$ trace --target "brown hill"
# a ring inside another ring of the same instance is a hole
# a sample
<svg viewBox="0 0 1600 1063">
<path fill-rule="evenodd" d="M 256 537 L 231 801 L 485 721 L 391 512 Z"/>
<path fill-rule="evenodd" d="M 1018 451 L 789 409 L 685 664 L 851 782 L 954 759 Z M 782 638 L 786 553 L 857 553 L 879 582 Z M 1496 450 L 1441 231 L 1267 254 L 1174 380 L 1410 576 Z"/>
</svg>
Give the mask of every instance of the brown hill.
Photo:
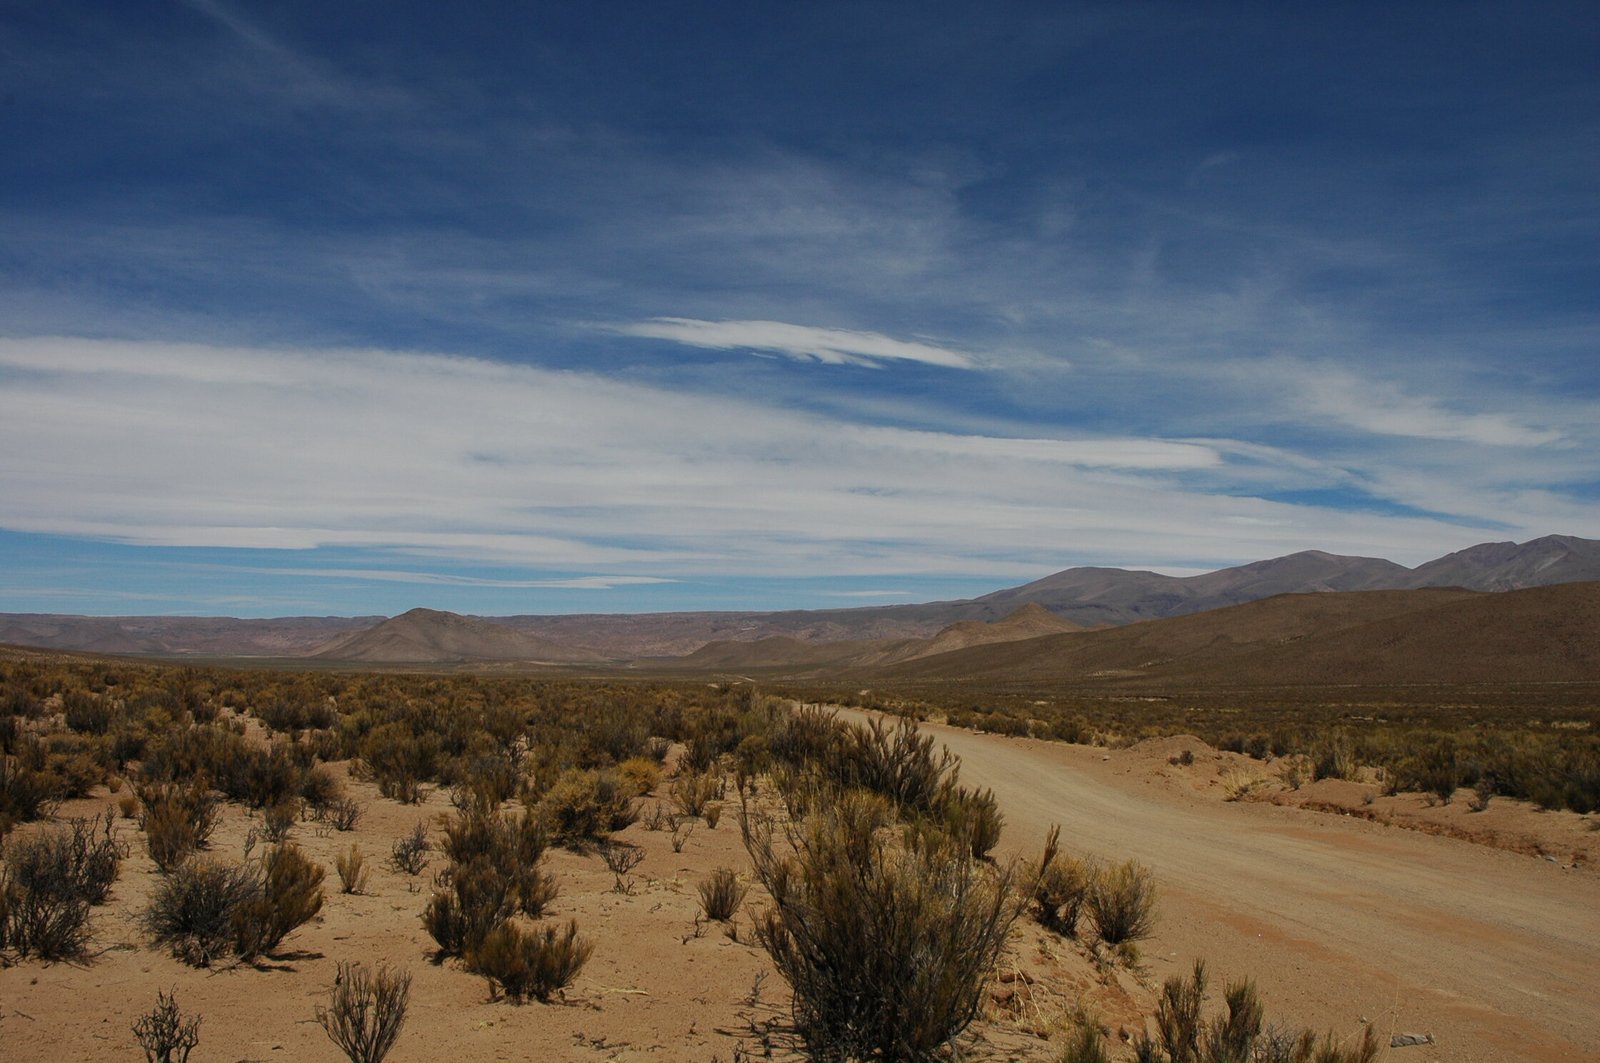
<svg viewBox="0 0 1600 1063">
<path fill-rule="evenodd" d="M 963 621 L 948 625 L 929 639 L 846 640 L 827 642 L 809 642 L 786 636 L 773 636 L 751 642 L 721 641 L 712 643 L 672 663 L 676 667 L 730 671 L 773 669 L 860 668 L 882 666 L 942 654 L 968 647 L 1036 638 L 1045 635 L 1080 630 L 1077 625 L 1058 617 L 1032 602 L 997 622 Z"/>
<path fill-rule="evenodd" d="M 365 663 L 418 664 L 482 661 L 520 661 L 532 663 L 598 663 L 606 660 L 602 655 L 586 649 L 559 644 L 522 633 L 490 621 L 442 611 L 418 608 L 326 645 L 313 655 L 319 659 Z"/>
<path fill-rule="evenodd" d="M 1600 679 L 1600 583 L 1577 583 L 1495 594 L 1452 589 L 1291 594 L 1195 615 L 957 651 L 881 669 L 882 678 L 1007 678 L 1087 682 L 1155 680 L 1196 685 L 1573 681 Z"/>
</svg>

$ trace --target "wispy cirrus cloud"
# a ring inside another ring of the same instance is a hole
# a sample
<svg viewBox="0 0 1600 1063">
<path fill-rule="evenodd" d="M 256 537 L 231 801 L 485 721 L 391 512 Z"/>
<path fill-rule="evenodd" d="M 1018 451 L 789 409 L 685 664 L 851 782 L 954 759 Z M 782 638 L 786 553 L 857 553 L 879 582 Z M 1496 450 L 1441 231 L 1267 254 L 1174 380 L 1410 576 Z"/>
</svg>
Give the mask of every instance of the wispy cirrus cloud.
<svg viewBox="0 0 1600 1063">
<path fill-rule="evenodd" d="M 874 332 L 800 325 L 774 321 L 707 321 L 684 318 L 664 317 L 614 327 L 616 331 L 626 335 L 667 340 L 700 348 L 770 352 L 797 359 L 836 365 L 880 366 L 886 362 L 906 361 L 953 369 L 978 369 L 981 364 L 978 358 L 966 352 L 925 342 L 898 339 Z"/>
</svg>

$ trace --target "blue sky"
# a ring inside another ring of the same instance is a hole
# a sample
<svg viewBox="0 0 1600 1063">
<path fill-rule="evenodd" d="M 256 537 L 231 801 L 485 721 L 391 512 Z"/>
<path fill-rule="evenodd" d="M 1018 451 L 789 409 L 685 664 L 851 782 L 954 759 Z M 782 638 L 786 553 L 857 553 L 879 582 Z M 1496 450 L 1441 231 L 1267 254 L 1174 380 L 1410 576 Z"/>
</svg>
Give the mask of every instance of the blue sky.
<svg viewBox="0 0 1600 1063">
<path fill-rule="evenodd" d="M 417 604 L 486 614 L 835 606 L 967 596 L 1085 563 L 1193 572 L 1314 548 L 1414 563 L 1482 541 L 1600 533 L 1600 22 L 1593 4 L 765 3 L 267 4 L 212 0 L 55 4 L 0 2 L 0 611 L 391 614 Z"/>
</svg>

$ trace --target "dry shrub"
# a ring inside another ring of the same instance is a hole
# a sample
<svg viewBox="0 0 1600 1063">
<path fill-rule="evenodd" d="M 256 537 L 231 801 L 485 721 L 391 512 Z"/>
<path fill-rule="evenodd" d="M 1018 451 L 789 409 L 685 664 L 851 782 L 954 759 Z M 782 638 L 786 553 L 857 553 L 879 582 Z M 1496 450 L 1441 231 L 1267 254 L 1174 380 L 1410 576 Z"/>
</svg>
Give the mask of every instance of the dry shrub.
<svg viewBox="0 0 1600 1063">
<path fill-rule="evenodd" d="M 570 984 L 592 953 L 592 942 L 579 937 L 575 921 L 569 921 L 563 931 L 551 925 L 529 931 L 510 921 L 497 925 L 466 956 L 467 967 L 488 979 L 492 992 L 499 992 L 516 1004 L 531 996 L 540 1001 L 547 1001 L 552 993 Z"/>
<path fill-rule="evenodd" d="M 314 1015 L 329 1037 L 353 1063 L 380 1063 L 392 1049 L 404 1025 L 411 982 L 409 973 L 381 967 L 374 973 L 360 964 L 340 962 L 327 1007 L 318 1007 Z"/>
<path fill-rule="evenodd" d="M 103 902 L 118 873 L 122 850 L 112 835 L 113 817 L 109 812 L 103 820 L 74 819 L 68 829 L 45 833 L 10 846 L 0 873 L 0 945 L 23 955 L 58 960 L 82 954 L 87 944 L 89 906 Z"/>
<path fill-rule="evenodd" d="M 419 821 L 411 832 L 396 839 L 391 848 L 391 863 L 398 870 L 410 875 L 418 875 L 428 864 L 427 853 L 433 848 L 428 840 L 425 827 Z"/>
<path fill-rule="evenodd" d="M 978 1013 L 984 987 L 1018 911 L 1010 869 L 996 870 L 973 859 L 965 845 L 924 832 L 908 832 L 904 846 L 878 829 L 882 809 L 848 796 L 837 808 L 817 816 L 789 834 L 789 853 L 775 850 L 770 823 L 744 818 L 741 824 L 757 876 L 772 896 L 772 905 L 756 922 L 756 935 L 793 991 L 795 1024 L 809 1051 L 819 1059 L 934 1060 Z"/>
<path fill-rule="evenodd" d="M 1086 910 L 1091 923 L 1100 939 L 1111 945 L 1130 943 L 1148 936 L 1153 928 L 1156 892 L 1153 876 L 1148 869 L 1133 860 L 1122 864 L 1102 869 L 1094 877 L 1087 896 Z"/>
<path fill-rule="evenodd" d="M 436 961 L 451 956 L 463 956 L 478 946 L 494 928 L 508 920 L 517 911 L 518 899 L 511 883 L 484 858 L 479 857 L 464 865 L 453 865 L 439 877 L 443 890 L 434 893 L 423 913 L 424 926 L 437 943 Z"/>
<path fill-rule="evenodd" d="M 131 1029 L 145 1055 L 147 1063 L 184 1063 L 199 1040 L 198 1029 L 201 1022 L 200 1015 L 185 1019 L 175 1000 L 175 991 L 169 994 L 158 991 L 156 1007 L 133 1022 Z"/>
<path fill-rule="evenodd" d="M 672 782 L 669 792 L 670 798 L 683 815 L 700 818 L 709 803 L 718 799 L 724 791 L 723 784 L 715 774 L 690 771 L 680 776 Z"/>
<path fill-rule="evenodd" d="M 1059 851 L 1059 827 L 1052 827 L 1041 860 L 1034 872 L 1033 904 L 1036 918 L 1046 928 L 1068 936 L 1076 936 L 1079 917 L 1087 900 L 1094 873 L 1092 867 Z"/>
<path fill-rule="evenodd" d="M 187 859 L 190 854 L 205 846 L 216 825 L 218 814 L 218 799 L 202 778 L 187 785 L 164 783 L 140 787 L 139 795 L 144 808 L 139 827 L 145 832 L 148 851 L 160 871 L 169 872 Z"/>
<path fill-rule="evenodd" d="M 1197 961 L 1189 979 L 1174 975 L 1165 981 L 1157 1005 L 1155 1039 L 1143 1033 L 1134 1045 L 1138 1063 L 1374 1063 L 1379 1046 L 1371 1026 L 1365 1026 L 1359 1042 L 1341 1045 L 1329 1033 L 1320 1043 L 1310 1030 L 1294 1033 L 1264 1027 L 1264 1010 L 1253 982 L 1247 979 L 1229 983 L 1224 993 L 1225 1010 L 1207 1023 L 1202 1016 L 1206 984 L 1205 962 Z"/>
<path fill-rule="evenodd" d="M 539 801 L 534 811 L 555 838 L 568 843 L 602 839 L 632 823 L 638 817 L 630 788 L 614 770 L 567 769 Z"/>
<path fill-rule="evenodd" d="M 707 918 L 715 921 L 726 922 L 736 913 L 748 891 L 748 885 L 740 882 L 734 871 L 725 867 L 716 869 L 705 879 L 700 882 L 698 887 L 703 911 Z"/>
<path fill-rule="evenodd" d="M 235 865 L 198 859 L 185 862 L 160 879 L 141 923 L 154 940 L 169 947 L 174 956 L 194 966 L 207 966 L 227 953 L 232 942 L 235 917 L 243 905 L 259 894 L 261 885 L 257 869 L 248 865 Z"/>
<path fill-rule="evenodd" d="M 282 800 L 266 808 L 263 813 L 264 833 L 268 841 L 274 844 L 282 844 L 287 838 L 299 814 L 300 809 L 298 800 Z"/>
<path fill-rule="evenodd" d="M 59 781 L 52 773 L 42 770 L 43 750 L 34 743 L 21 748 L 26 753 L 37 751 L 37 757 L 0 755 L 0 837 L 8 832 L 14 824 L 38 819 L 52 814 L 61 796 Z"/>
<path fill-rule="evenodd" d="M 337 831 L 346 832 L 353 831 L 364 814 L 364 806 L 351 797 L 333 801 L 326 807 L 325 818 Z"/>
<path fill-rule="evenodd" d="M 240 957 L 247 959 L 273 951 L 291 931 L 307 922 L 319 912 L 323 902 L 324 869 L 309 859 L 293 844 L 285 844 L 270 850 L 264 859 L 260 892 L 240 906 L 234 917 L 234 945 Z"/>
<path fill-rule="evenodd" d="M 661 779 L 661 769 L 659 763 L 653 758 L 646 756 L 637 756 L 624 759 L 617 767 L 618 773 L 636 796 L 642 797 L 652 792 Z"/>
</svg>

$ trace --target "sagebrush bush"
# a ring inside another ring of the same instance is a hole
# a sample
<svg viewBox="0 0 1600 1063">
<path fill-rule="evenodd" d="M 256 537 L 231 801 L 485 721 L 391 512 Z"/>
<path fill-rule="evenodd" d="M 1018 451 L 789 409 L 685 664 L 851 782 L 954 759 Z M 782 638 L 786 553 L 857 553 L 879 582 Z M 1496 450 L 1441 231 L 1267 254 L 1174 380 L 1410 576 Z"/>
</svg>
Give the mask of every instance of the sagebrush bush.
<svg viewBox="0 0 1600 1063">
<path fill-rule="evenodd" d="M 996 870 L 972 859 L 967 846 L 932 833 L 908 832 L 904 846 L 877 828 L 867 805 L 841 815 L 838 809 L 814 816 L 790 835 L 787 853 L 775 847 L 770 824 L 745 816 L 741 824 L 757 876 L 772 896 L 772 905 L 757 921 L 755 934 L 793 990 L 796 1028 L 811 1054 L 824 1059 L 872 1059 L 892 1063 L 935 1059 L 976 1017 L 984 988 L 1018 911 L 1010 869 Z"/>
<path fill-rule="evenodd" d="M 592 943 L 578 936 L 577 924 L 570 920 L 560 932 L 551 924 L 530 931 L 509 920 L 493 928 L 466 956 L 467 967 L 489 980 L 491 991 L 497 991 L 517 1004 L 530 996 L 546 1002 L 551 994 L 571 983 L 592 953 Z"/>
<path fill-rule="evenodd" d="M 733 870 L 726 868 L 718 868 L 700 882 L 698 887 L 703 911 L 708 919 L 725 922 L 735 914 L 748 892 L 748 885 L 741 882 Z"/>
<path fill-rule="evenodd" d="M 156 1006 L 134 1021 L 131 1029 L 145 1056 L 147 1063 L 185 1063 L 199 1039 L 198 1030 L 202 1020 L 200 1015 L 185 1018 L 176 1003 L 175 992 L 165 993 L 158 991 Z"/>
<path fill-rule="evenodd" d="M 382 966 L 374 973 L 362 965 L 340 962 L 327 1007 L 318 1007 L 315 1012 L 317 1020 L 329 1037 L 353 1063 L 381 1063 L 393 1047 L 404 1025 L 412 977 L 406 971 L 394 972 Z"/>
<path fill-rule="evenodd" d="M 1156 894 L 1153 876 L 1148 869 L 1132 860 L 1122 864 L 1100 869 L 1093 877 L 1086 899 L 1086 910 L 1090 921 L 1101 940 L 1111 945 L 1130 943 L 1148 936 L 1153 928 Z"/>
</svg>

